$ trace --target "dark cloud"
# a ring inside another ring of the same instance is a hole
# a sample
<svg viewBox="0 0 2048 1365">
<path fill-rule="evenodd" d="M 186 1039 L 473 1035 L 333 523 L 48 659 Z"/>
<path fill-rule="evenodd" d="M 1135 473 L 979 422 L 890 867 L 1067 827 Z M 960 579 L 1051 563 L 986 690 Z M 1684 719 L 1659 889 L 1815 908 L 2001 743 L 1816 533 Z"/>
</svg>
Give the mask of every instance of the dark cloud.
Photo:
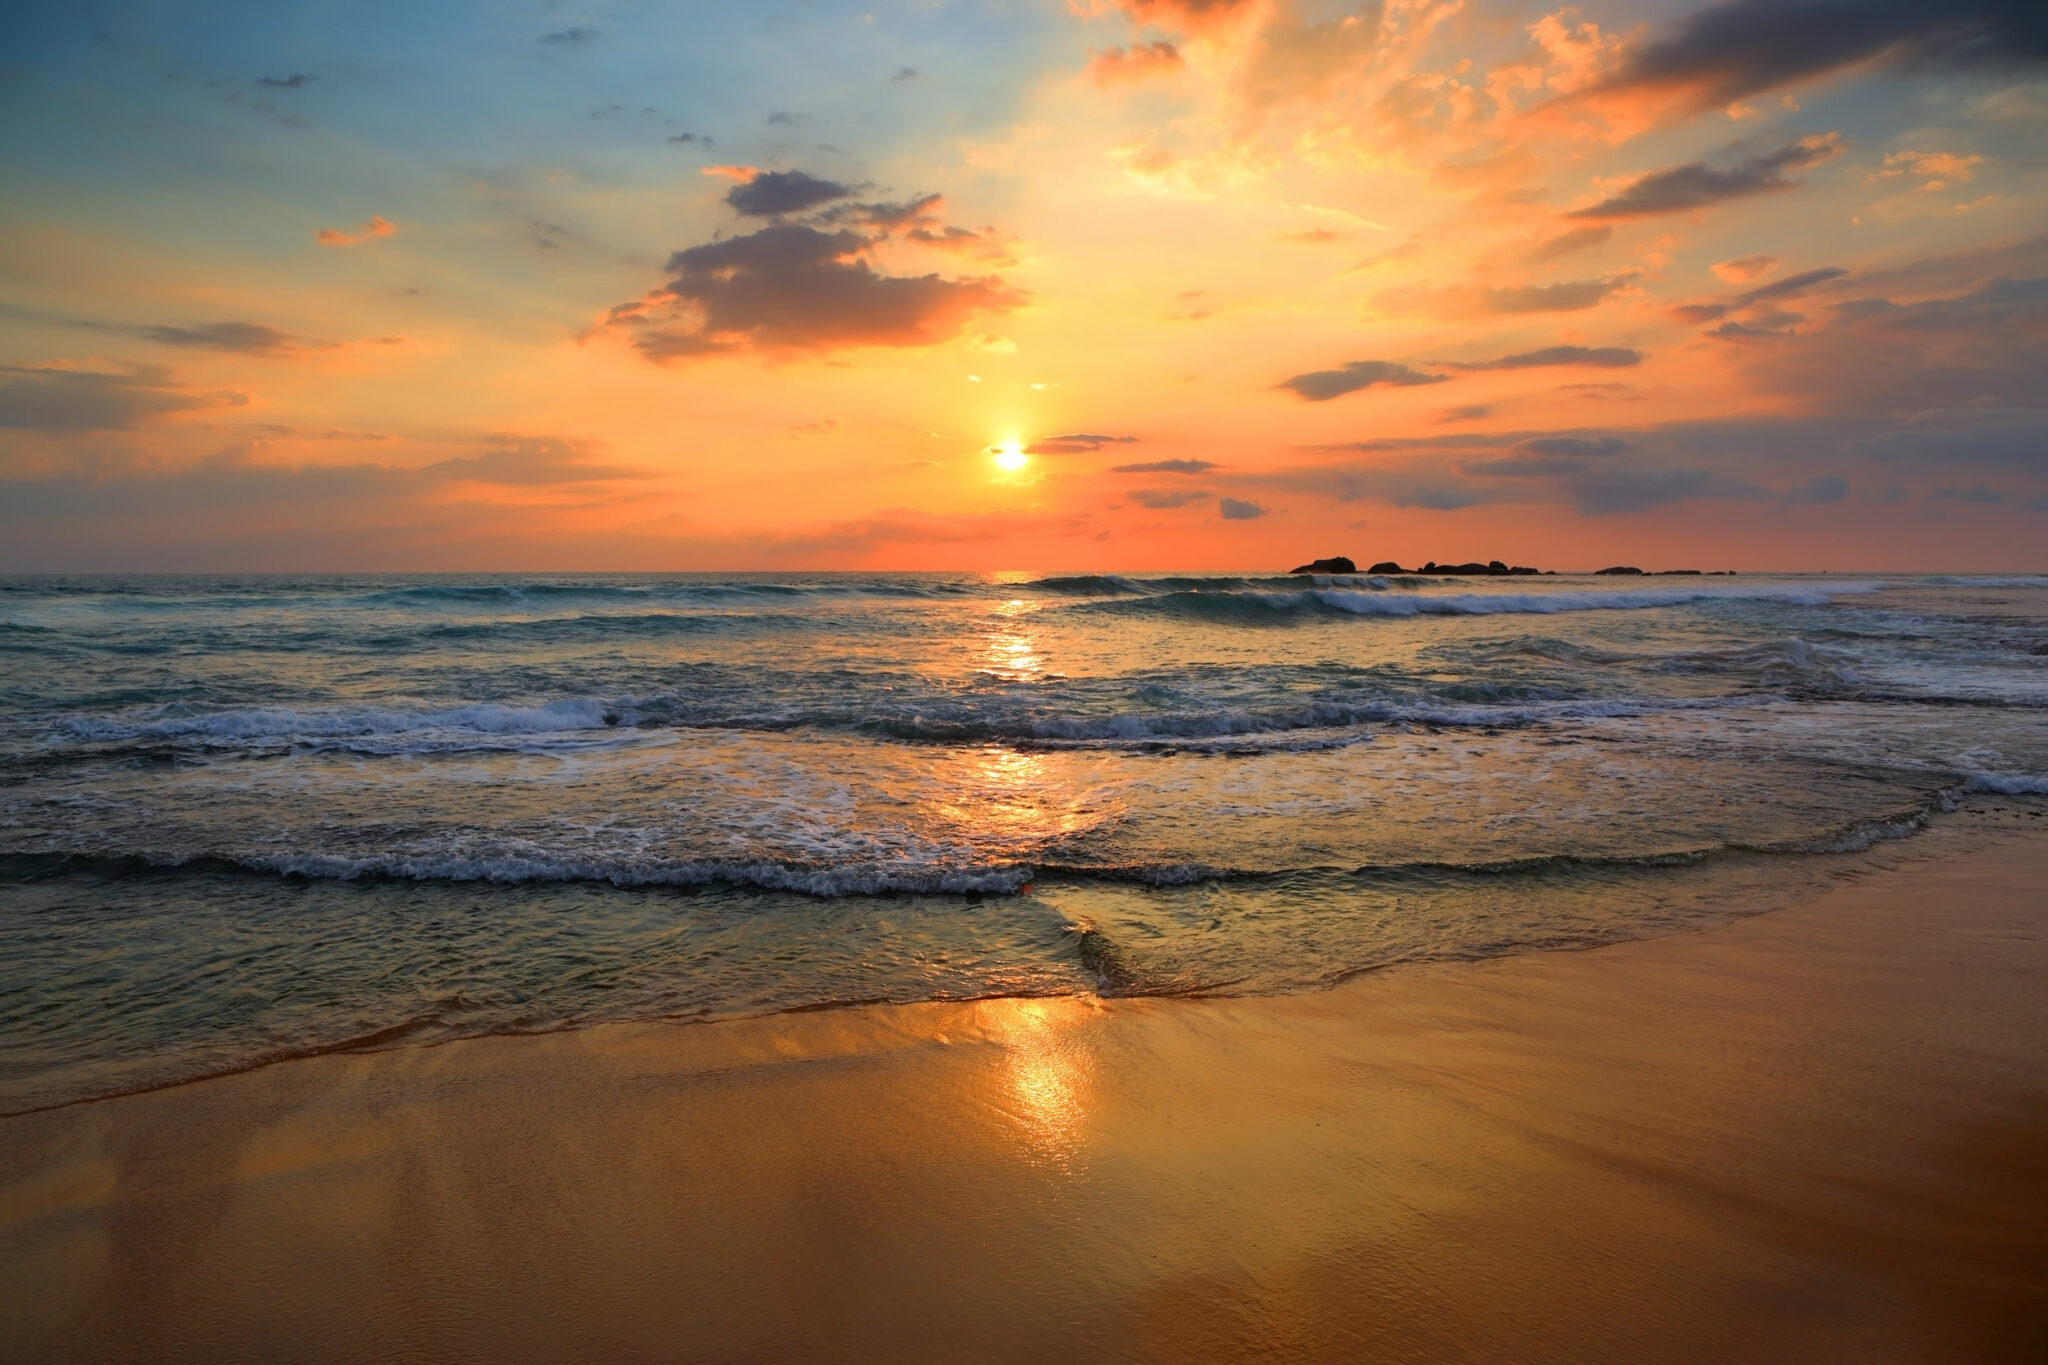
<svg viewBox="0 0 2048 1365">
<path fill-rule="evenodd" d="M 142 338 L 162 345 L 274 356 L 284 356 L 299 353 L 307 344 L 289 334 L 263 324 L 243 321 L 230 321 L 186 327 L 164 325 L 136 327 L 133 332 Z"/>
<path fill-rule="evenodd" d="M 712 140 L 708 137 L 689 132 L 685 132 L 668 136 L 665 140 L 672 144 L 686 145 L 691 144 L 710 146 Z"/>
<path fill-rule="evenodd" d="M 1163 510 L 1179 508 L 1206 501 L 1212 495 L 1205 490 L 1195 489 L 1136 489 L 1126 495 L 1131 502 L 1148 509 Z"/>
<path fill-rule="evenodd" d="M 1506 356 L 1484 362 L 1436 362 L 1444 367 L 1464 371 L 1487 371 L 1559 366 L 1583 366 L 1603 368 L 1632 367 L 1644 360 L 1642 353 L 1632 349 L 1616 347 L 1592 348 L 1573 345 L 1560 345 Z"/>
<path fill-rule="evenodd" d="M 1514 448 L 1518 451 L 1540 456 L 1558 456 L 1576 458 L 1614 456 L 1630 449 L 1628 442 L 1616 437 L 1591 437 L 1555 435 L 1529 438 L 1518 442 Z"/>
<path fill-rule="evenodd" d="M 916 68 L 905 66 L 900 68 L 890 79 L 891 84 L 900 84 L 916 79 L 920 73 Z"/>
<path fill-rule="evenodd" d="M 246 404 L 248 396 L 230 391 L 203 392 L 178 385 L 159 367 L 139 367 L 123 372 L 91 371 L 54 368 L 0 366 L 0 427 L 60 434 L 126 429 L 176 412 Z"/>
<path fill-rule="evenodd" d="M 1467 474 L 1486 477 L 1543 477 L 1575 474 L 1588 467 L 1584 460 L 1555 456 L 1535 456 L 1527 458 L 1501 458 L 1463 462 L 1458 466 Z"/>
<path fill-rule="evenodd" d="M 2048 9 L 2035 0 L 1734 0 L 1700 10 L 1681 23 L 1671 36 L 1640 49 L 1624 68 L 1593 93 L 1659 89 L 1689 90 L 1696 108 L 1714 107 L 1863 62 L 1954 67 L 2037 65 L 2048 61 Z"/>
<path fill-rule="evenodd" d="M 260 77 L 255 81 L 258 86 L 279 90 L 294 90 L 301 89 L 317 80 L 318 76 L 302 73 L 295 73 L 287 77 Z"/>
<path fill-rule="evenodd" d="M 1339 369 L 1304 373 L 1285 380 L 1278 387 L 1291 390 L 1307 401 L 1327 401 L 1355 391 L 1381 385 L 1400 387 L 1424 385 L 1444 382 L 1448 376 L 1427 374 L 1397 363 L 1381 361 L 1353 361 Z"/>
<path fill-rule="evenodd" d="M 726 204 L 745 216 L 770 217 L 799 213 L 851 196 L 855 191 L 852 187 L 813 176 L 800 170 L 783 172 L 761 172 L 744 182 L 733 186 L 725 196 Z"/>
<path fill-rule="evenodd" d="M 1572 490 L 1578 508 L 1583 515 L 1598 516 L 1638 511 L 1669 503 L 1688 500 L 1706 495 L 1716 486 L 1717 478 L 1712 470 L 1693 468 L 1671 468 L 1663 469 L 1623 468 L 1582 473 L 1573 481 Z"/>
<path fill-rule="evenodd" d="M 1110 472 L 1124 474 L 1170 473 L 1196 475 L 1211 472 L 1219 467 L 1215 462 L 1197 459 L 1167 459 L 1114 466 Z"/>
<path fill-rule="evenodd" d="M 748 347 L 765 350 L 825 350 L 859 346 L 921 346 L 947 340 L 976 316 L 1018 307 L 1023 296 L 993 276 L 950 280 L 934 274 L 902 278 L 879 273 L 864 255 L 879 240 L 848 229 L 829 231 L 805 224 L 782 223 L 749 234 L 677 251 L 667 264 L 673 279 L 649 298 L 613 309 L 609 326 L 632 330 L 636 347 L 653 360 L 683 359 Z"/>
<path fill-rule="evenodd" d="M 1613 227 L 1605 225 L 1589 225 L 1567 231 L 1548 239 L 1526 253 L 1523 259 L 1527 264 L 1541 264 L 1575 252 L 1605 243 L 1613 235 Z"/>
<path fill-rule="evenodd" d="M 1626 219 L 1696 209 L 1727 200 L 1795 189 L 1801 183 L 1787 179 L 1785 173 L 1817 165 L 1837 156 L 1847 144 L 1837 133 L 1807 137 L 1772 151 L 1748 156 L 1720 168 L 1704 162 L 1688 163 L 1647 174 L 1601 203 L 1570 213 L 1569 217 L 1589 219 Z"/>
<path fill-rule="evenodd" d="M 1834 474 L 1828 474 L 1816 478 L 1805 484 L 1796 485 L 1786 491 L 1783 500 L 1787 505 L 1826 505 L 1842 501 L 1850 492 L 1850 485 L 1844 477 Z"/>
<path fill-rule="evenodd" d="M 1088 433 L 1072 433 L 1042 438 L 1025 448 L 1027 453 L 1041 455 L 1059 455 L 1093 452 L 1108 444 L 1128 444 L 1137 442 L 1137 437 Z"/>
<path fill-rule="evenodd" d="M 1749 367 L 1750 382 L 1764 392 L 1785 394 L 1824 411 L 1909 414 L 1933 410 L 2020 408 L 2037 406 L 2048 389 L 2048 276 L 2030 278 L 1993 277 L 1960 294 L 1903 303 L 1884 298 L 1851 298 L 1828 309 L 1819 325 L 1772 332 L 1768 319 L 1753 318 L 1733 339 L 1772 343 Z"/>
<path fill-rule="evenodd" d="M 1633 282 L 1636 277 L 1633 272 L 1601 280 L 1566 281 L 1542 285 L 1485 288 L 1478 293 L 1477 301 L 1482 311 L 1509 314 L 1583 310 L 1595 306 L 1616 291 Z"/>
<path fill-rule="evenodd" d="M 2035 408 L 1971 409 L 1917 413 L 1908 425 L 1854 439 L 1854 447 L 1874 460 L 1937 474 L 1965 466 L 2017 470 L 2048 479 L 2048 411 Z"/>
<path fill-rule="evenodd" d="M 1268 509 L 1257 503 L 1224 496 L 1219 499 L 1219 513 L 1222 518 L 1228 520 L 1247 520 L 1260 518 L 1268 514 Z"/>
<path fill-rule="evenodd" d="M 1938 486 L 1929 493 L 1929 499 L 1937 501 L 1957 501 L 1981 505 L 1994 505 L 2006 502 L 2011 495 L 2005 490 L 1994 489 L 1980 482 L 1967 487 Z"/>
<path fill-rule="evenodd" d="M 1804 293 L 1815 285 L 1845 276 L 1848 272 L 1839 268 L 1828 267 L 1805 271 L 1748 291 L 1736 299 L 1736 307 L 1749 307 L 1765 300 L 1794 298 Z"/>
<path fill-rule="evenodd" d="M 561 47 L 569 47 L 585 45 L 595 40 L 599 35 L 599 30 L 582 25 L 543 35 L 536 39 L 538 44 Z"/>
</svg>

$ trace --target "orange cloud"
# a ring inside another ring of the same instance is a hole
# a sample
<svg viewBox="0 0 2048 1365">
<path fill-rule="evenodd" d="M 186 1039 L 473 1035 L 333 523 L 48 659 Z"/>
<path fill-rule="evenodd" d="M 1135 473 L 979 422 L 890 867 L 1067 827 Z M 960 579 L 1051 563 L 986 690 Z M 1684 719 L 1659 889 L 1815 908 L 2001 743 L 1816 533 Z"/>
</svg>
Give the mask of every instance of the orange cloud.
<svg viewBox="0 0 2048 1365">
<path fill-rule="evenodd" d="M 394 225 L 380 215 L 373 214 L 369 219 L 360 224 L 352 231 L 324 228 L 316 232 L 316 243 L 327 246 L 352 246 L 375 239 L 393 236 L 398 230 Z"/>
<path fill-rule="evenodd" d="M 1160 40 L 1149 43 L 1134 42 L 1129 48 L 1114 46 L 1095 54 L 1087 71 L 1099 86 L 1142 82 L 1148 79 L 1173 75 L 1186 68 L 1178 48 L 1170 42 Z"/>
</svg>

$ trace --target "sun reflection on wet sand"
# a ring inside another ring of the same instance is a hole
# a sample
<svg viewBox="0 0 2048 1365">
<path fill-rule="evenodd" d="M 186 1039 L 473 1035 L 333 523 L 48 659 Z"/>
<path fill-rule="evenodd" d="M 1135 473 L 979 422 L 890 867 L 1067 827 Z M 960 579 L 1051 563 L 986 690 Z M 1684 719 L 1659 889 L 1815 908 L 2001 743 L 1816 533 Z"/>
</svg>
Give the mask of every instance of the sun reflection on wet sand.
<svg viewBox="0 0 2048 1365">
<path fill-rule="evenodd" d="M 1001 1093 L 991 1103 L 1019 1129 L 1031 1161 L 1072 1173 L 1081 1162 L 1086 1141 L 1093 1072 L 1092 1059 L 1075 1026 L 1099 1007 L 1087 1001 L 1010 999 L 981 1002 L 976 1011 L 987 1035 L 1004 1049 Z"/>
</svg>

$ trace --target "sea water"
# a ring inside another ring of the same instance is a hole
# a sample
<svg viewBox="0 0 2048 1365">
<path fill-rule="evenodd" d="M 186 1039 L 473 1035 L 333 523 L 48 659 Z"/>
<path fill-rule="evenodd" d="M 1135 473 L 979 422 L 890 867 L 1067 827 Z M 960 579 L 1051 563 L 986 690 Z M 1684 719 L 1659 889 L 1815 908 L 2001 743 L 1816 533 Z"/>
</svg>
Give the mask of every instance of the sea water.
<svg viewBox="0 0 2048 1365">
<path fill-rule="evenodd" d="M 807 575 L 0 578 L 0 1110 L 17 1111 L 319 1052 L 624 1019 L 705 1018 L 846 1004 L 1024 994 L 1238 993 L 1313 990 L 1378 967 L 1587 945 L 1684 929 L 1785 902 L 1973 799 L 2037 807 L 2048 788 L 2048 578 L 1834 577 L 1517 578 L 825 574 Z"/>
</svg>

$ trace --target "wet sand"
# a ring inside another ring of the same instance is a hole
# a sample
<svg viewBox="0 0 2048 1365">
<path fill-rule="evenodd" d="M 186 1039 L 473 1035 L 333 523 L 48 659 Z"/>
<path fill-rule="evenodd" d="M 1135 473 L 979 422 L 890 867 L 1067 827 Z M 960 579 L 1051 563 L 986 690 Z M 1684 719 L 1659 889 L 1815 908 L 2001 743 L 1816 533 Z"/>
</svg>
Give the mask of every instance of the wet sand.
<svg viewBox="0 0 2048 1365">
<path fill-rule="evenodd" d="M 304 1060 L 167 1090 L 0 1120 L 0 1349 L 9 1360 L 873 1360 L 2048 1361 L 2048 843 L 2037 824 L 1961 856 L 1926 856 L 1843 885 L 1814 903 L 1705 932 L 1582 952 L 1383 973 L 1316 996 L 1246 1000 L 1012 1001 L 837 1011 L 713 1025 L 629 1026 Z"/>
</svg>

